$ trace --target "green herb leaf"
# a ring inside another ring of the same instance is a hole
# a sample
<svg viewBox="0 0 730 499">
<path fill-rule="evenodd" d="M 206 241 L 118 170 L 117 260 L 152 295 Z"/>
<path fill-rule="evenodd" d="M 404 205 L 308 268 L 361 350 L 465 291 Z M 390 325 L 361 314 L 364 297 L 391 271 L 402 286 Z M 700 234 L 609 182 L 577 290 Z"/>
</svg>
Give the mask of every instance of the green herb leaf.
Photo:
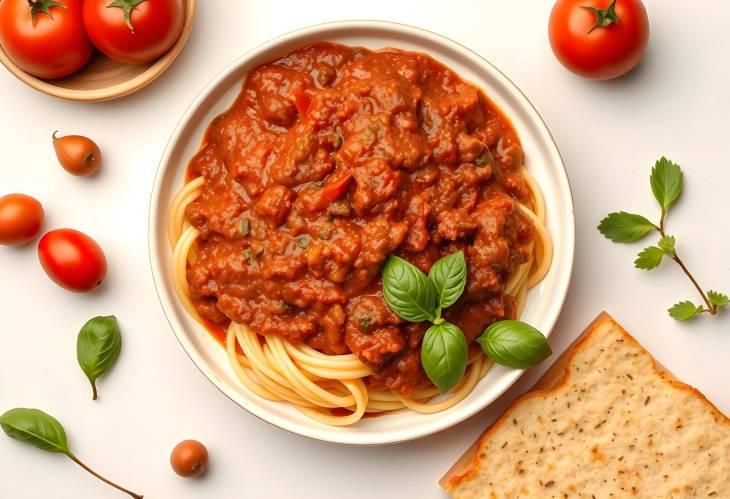
<svg viewBox="0 0 730 499">
<path fill-rule="evenodd" d="M 676 241 L 675 237 L 671 236 L 663 236 L 658 243 L 659 248 L 663 250 L 665 254 L 672 257 L 676 255 L 675 250 L 676 245 Z"/>
<path fill-rule="evenodd" d="M 17 440 L 28 443 L 47 452 L 71 455 L 68 446 L 67 437 L 63 427 L 55 418 L 38 409 L 16 408 L 8 411 L 0 417 L 0 425 L 8 436 Z"/>
<path fill-rule="evenodd" d="M 359 328 L 362 332 L 368 332 L 370 327 L 371 321 L 369 318 L 360 318 L 358 322 Z"/>
<path fill-rule="evenodd" d="M 433 286 L 422 271 L 407 261 L 391 254 L 387 259 L 382 272 L 383 292 L 385 300 L 392 311 L 406 321 L 416 323 L 435 320 L 436 300 L 436 294 Z"/>
<path fill-rule="evenodd" d="M 623 242 L 625 243 L 637 241 L 656 228 L 649 220 L 640 215 L 628 213 L 623 211 L 611 213 L 600 222 L 598 229 L 605 237 L 615 242 Z"/>
<path fill-rule="evenodd" d="M 550 356 L 552 352 L 544 335 L 537 329 L 523 322 L 514 320 L 505 320 L 492 323 L 476 340 L 485 352 L 495 363 L 518 369 L 523 369 L 535 366 Z"/>
<path fill-rule="evenodd" d="M 658 202 L 662 209 L 662 213 L 666 213 L 671 206 L 679 197 L 682 191 L 683 185 L 683 174 L 679 166 L 662 156 L 656 163 L 651 173 L 650 180 L 651 188 Z"/>
<path fill-rule="evenodd" d="M 475 160 L 475 164 L 478 166 L 485 166 L 489 165 L 490 166 L 494 164 L 494 159 L 492 155 L 490 150 L 486 147 L 485 147 L 479 156 Z"/>
<path fill-rule="evenodd" d="M 712 290 L 708 290 L 707 295 L 708 299 L 715 307 L 720 308 L 727 306 L 730 302 L 730 298 L 726 295 Z"/>
<path fill-rule="evenodd" d="M 109 371 L 117 359 L 121 350 L 122 339 L 115 316 L 91 318 L 81 329 L 77 339 L 77 356 L 78 362 L 91 384 L 93 392 L 93 399 L 96 400 L 97 396 L 96 380 Z"/>
<path fill-rule="evenodd" d="M 467 275 L 467 267 L 463 251 L 459 251 L 451 254 L 436 261 L 429 271 L 428 278 L 436 292 L 436 305 L 441 309 L 447 308 L 456 302 L 462 294 L 466 285 Z"/>
<path fill-rule="evenodd" d="M 647 270 L 654 269 L 660 265 L 665 254 L 664 250 L 659 247 L 654 246 L 650 246 L 641 251 L 634 263 L 636 268 Z"/>
<path fill-rule="evenodd" d="M 676 320 L 681 321 L 685 321 L 691 319 L 703 310 L 702 306 L 698 306 L 689 301 L 683 301 L 676 304 L 669 309 L 668 310 L 669 315 Z"/>
<path fill-rule="evenodd" d="M 32 445 L 47 452 L 64 454 L 94 476 L 111 486 L 129 495 L 135 499 L 143 499 L 143 496 L 126 489 L 101 476 L 79 460 L 69 449 L 66 433 L 60 422 L 53 417 L 38 409 L 16 408 L 8 411 L 0 417 L 0 425 L 5 433 L 12 438 Z"/>
<path fill-rule="evenodd" d="M 296 237 L 296 241 L 298 246 L 303 249 L 307 248 L 309 246 L 311 239 L 309 235 L 308 234 L 304 234 Z"/>
<path fill-rule="evenodd" d="M 433 325 L 426 331 L 421 348 L 421 360 L 424 369 L 429 378 L 441 392 L 446 392 L 456 386 L 465 373 L 468 357 L 468 347 L 466 339 L 462 331 L 453 324 L 446 322 L 437 325 Z"/>
</svg>

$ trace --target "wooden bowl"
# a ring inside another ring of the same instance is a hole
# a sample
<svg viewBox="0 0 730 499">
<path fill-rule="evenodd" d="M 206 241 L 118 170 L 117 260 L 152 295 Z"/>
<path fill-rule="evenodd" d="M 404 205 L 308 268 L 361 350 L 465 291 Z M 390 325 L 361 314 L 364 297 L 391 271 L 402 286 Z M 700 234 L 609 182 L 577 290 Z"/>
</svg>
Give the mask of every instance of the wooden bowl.
<svg viewBox="0 0 730 499">
<path fill-rule="evenodd" d="M 196 0 L 184 0 L 186 10 L 184 26 L 178 39 L 170 50 L 154 61 L 139 65 L 126 64 L 114 61 L 98 51 L 94 53 L 88 63 L 78 71 L 64 78 L 52 80 L 40 79 L 26 72 L 9 59 L 0 46 L 0 62 L 19 79 L 36 90 L 58 98 L 79 101 L 107 101 L 128 95 L 153 82 L 169 67 L 182 50 L 191 32 L 195 14 Z"/>
</svg>

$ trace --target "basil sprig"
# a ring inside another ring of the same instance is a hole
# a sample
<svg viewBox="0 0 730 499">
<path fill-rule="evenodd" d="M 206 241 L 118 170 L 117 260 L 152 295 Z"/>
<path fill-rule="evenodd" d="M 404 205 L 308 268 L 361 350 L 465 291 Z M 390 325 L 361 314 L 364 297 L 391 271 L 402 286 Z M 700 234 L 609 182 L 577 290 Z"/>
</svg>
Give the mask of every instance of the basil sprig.
<svg viewBox="0 0 730 499">
<path fill-rule="evenodd" d="M 136 494 L 108 480 L 95 472 L 82 462 L 70 451 L 65 430 L 58 420 L 39 409 L 16 408 L 8 411 L 0 416 L 0 426 L 9 437 L 27 443 L 47 452 L 64 454 L 91 474 L 104 482 L 136 499 L 143 499 L 142 495 Z"/>
<path fill-rule="evenodd" d="M 696 289 L 704 303 L 699 305 L 687 300 L 679 302 L 667 310 L 668 314 L 677 321 L 689 320 L 702 313 L 717 314 L 720 310 L 730 304 L 730 298 L 724 294 L 710 289 L 705 292 L 680 258 L 676 249 L 676 238 L 666 233 L 665 222 L 669 210 L 680 197 L 683 189 L 683 173 L 680 166 L 664 157 L 656 161 L 650 176 L 650 187 L 661 210 L 659 223 L 655 224 L 642 215 L 629 213 L 623 211 L 610 213 L 601 221 L 597 228 L 606 238 L 618 243 L 633 243 L 655 231 L 660 238 L 656 245 L 647 247 L 639 252 L 634 262 L 635 267 L 644 270 L 651 270 L 658 267 L 665 257 L 674 261 L 686 275 Z"/>
<path fill-rule="evenodd" d="M 458 326 L 448 322 L 442 317 L 443 310 L 457 302 L 465 288 L 467 277 L 467 266 L 463 252 L 459 251 L 435 261 L 427 276 L 419 269 L 404 259 L 391 255 L 385 263 L 382 276 L 384 298 L 390 309 L 401 318 L 409 322 L 417 323 L 428 321 L 432 323 L 424 335 L 421 350 L 421 361 L 425 372 L 434 385 L 442 392 L 447 392 L 457 385 L 464 375 L 468 360 L 468 346 L 466 338 Z M 500 321 L 490 326 L 477 340 L 482 348 L 496 363 L 517 368 L 532 367 L 552 354 L 545 337 L 533 327 L 518 321 Z"/>
<path fill-rule="evenodd" d="M 122 337 L 115 316 L 103 316 L 90 319 L 80 330 L 77 340 L 77 361 L 92 385 L 93 399 L 97 400 L 97 390 L 96 383 L 97 379 L 109 371 L 117 359 L 121 350 Z"/>
</svg>

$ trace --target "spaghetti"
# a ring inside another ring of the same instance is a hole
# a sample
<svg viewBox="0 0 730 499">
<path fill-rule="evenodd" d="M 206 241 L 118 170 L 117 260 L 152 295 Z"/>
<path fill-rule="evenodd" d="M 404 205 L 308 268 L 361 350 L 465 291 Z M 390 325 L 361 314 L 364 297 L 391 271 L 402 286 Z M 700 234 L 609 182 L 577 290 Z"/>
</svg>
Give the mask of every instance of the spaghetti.
<svg viewBox="0 0 730 499">
<path fill-rule="evenodd" d="M 457 386 L 448 393 L 442 394 L 434 387 L 421 388 L 411 391 L 408 395 L 365 382 L 374 374 L 372 363 L 365 362 L 354 353 L 326 354 L 300 341 L 291 341 L 279 334 L 258 332 L 242 322 L 231 321 L 225 333 L 225 348 L 230 365 L 240 383 L 257 396 L 272 401 L 290 403 L 306 415 L 324 424 L 341 426 L 354 424 L 368 414 L 378 414 L 407 409 L 422 413 L 434 413 L 448 409 L 466 398 L 491 367 L 492 363 L 482 352 L 471 350 L 465 374 Z M 514 315 L 519 316 L 523 308 L 528 290 L 541 281 L 548 271 L 552 260 L 552 245 L 545 224 L 545 204 L 540 188 L 524 167 L 520 166 L 513 172 L 512 184 L 520 180 L 528 195 L 520 197 L 512 196 L 514 216 L 520 216 L 532 229 L 530 241 L 525 246 L 526 260 L 504 277 L 503 293 L 514 301 Z M 189 218 L 190 206 L 202 197 L 207 180 L 202 174 L 188 181 L 176 195 L 169 211 L 168 236 L 173 252 L 173 278 L 176 291 L 186 310 L 198 321 L 204 322 L 193 298 L 188 272 L 196 264 L 202 232 Z"/>
</svg>

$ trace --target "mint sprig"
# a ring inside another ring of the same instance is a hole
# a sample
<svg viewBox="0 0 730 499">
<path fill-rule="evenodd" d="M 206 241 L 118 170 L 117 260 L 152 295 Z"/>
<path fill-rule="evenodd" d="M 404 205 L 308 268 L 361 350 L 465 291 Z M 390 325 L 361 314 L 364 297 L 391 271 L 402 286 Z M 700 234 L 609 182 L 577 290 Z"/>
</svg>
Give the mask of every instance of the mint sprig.
<svg viewBox="0 0 730 499">
<path fill-rule="evenodd" d="M 711 290 L 705 292 L 677 254 L 675 237 L 665 233 L 666 218 L 670 208 L 678 201 L 683 189 L 683 173 L 680 166 L 663 156 L 655 163 L 650 176 L 651 189 L 661 209 L 660 223 L 655 224 L 644 216 L 621 211 L 611 213 L 602 220 L 597 228 L 605 237 L 615 242 L 628 243 L 638 241 L 654 230 L 660 235 L 659 243 L 641 250 L 634 263 L 636 268 L 650 270 L 660 266 L 665 256 L 671 259 L 682 269 L 702 298 L 704 305 L 697 305 L 687 300 L 677 303 L 668 310 L 669 315 L 676 320 L 681 321 L 689 320 L 704 312 L 714 315 L 722 308 L 730 303 L 727 295 Z"/>
</svg>

